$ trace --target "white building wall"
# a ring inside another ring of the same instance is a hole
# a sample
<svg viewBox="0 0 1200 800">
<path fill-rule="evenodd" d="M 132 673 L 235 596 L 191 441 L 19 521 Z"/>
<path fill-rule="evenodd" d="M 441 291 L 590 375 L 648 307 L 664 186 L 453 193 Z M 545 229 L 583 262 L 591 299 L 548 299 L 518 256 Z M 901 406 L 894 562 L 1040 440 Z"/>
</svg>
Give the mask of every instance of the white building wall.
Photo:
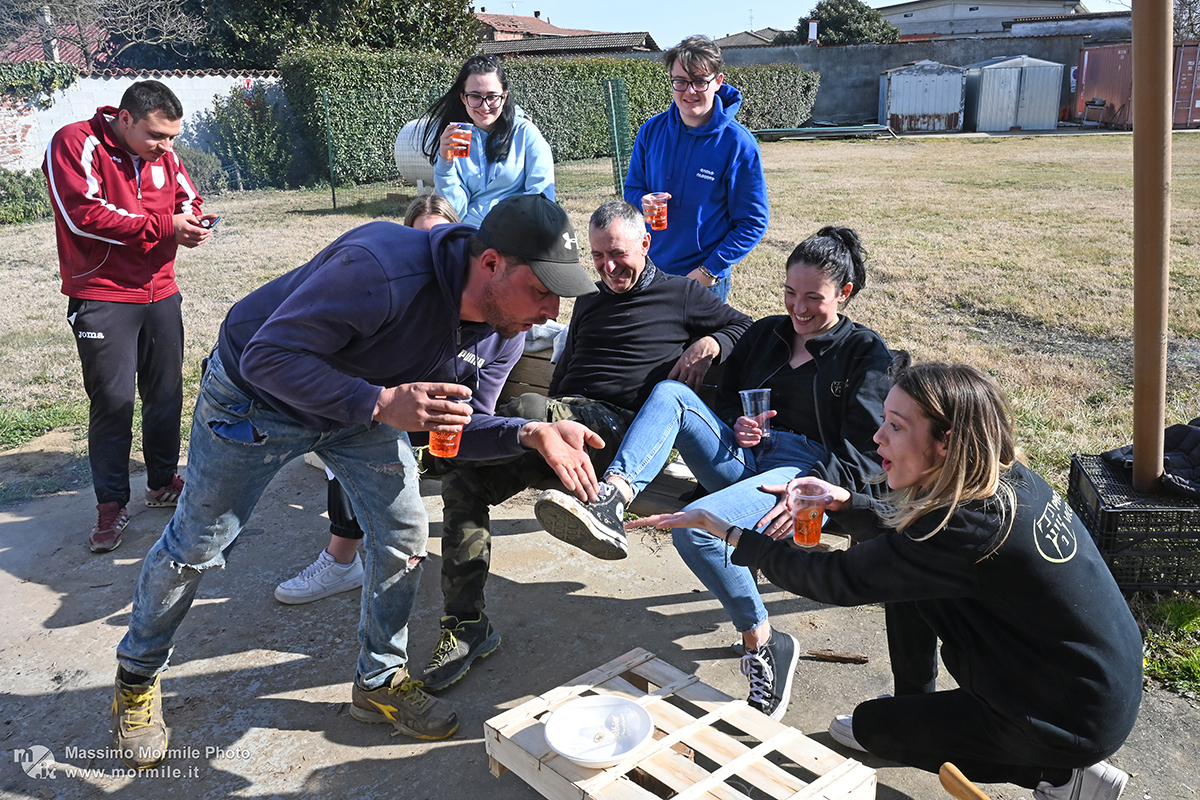
<svg viewBox="0 0 1200 800">
<path fill-rule="evenodd" d="M 114 75 L 102 74 L 81 76 L 67 89 L 54 91 L 50 108 L 39 108 L 30 101 L 19 101 L 11 97 L 0 97 L 0 167 L 20 171 L 40 169 L 49 141 L 57 130 L 70 123 L 91 118 L 102 105 L 117 106 L 125 90 L 134 82 L 151 79 L 164 83 L 179 97 L 184 109 L 181 140 L 190 146 L 205 146 L 212 140 L 207 120 L 213 109 L 214 96 L 227 96 L 234 87 L 263 89 L 272 103 L 284 103 L 278 76 L 263 73 L 227 74 L 199 74 L 145 73 L 133 75 Z"/>
</svg>

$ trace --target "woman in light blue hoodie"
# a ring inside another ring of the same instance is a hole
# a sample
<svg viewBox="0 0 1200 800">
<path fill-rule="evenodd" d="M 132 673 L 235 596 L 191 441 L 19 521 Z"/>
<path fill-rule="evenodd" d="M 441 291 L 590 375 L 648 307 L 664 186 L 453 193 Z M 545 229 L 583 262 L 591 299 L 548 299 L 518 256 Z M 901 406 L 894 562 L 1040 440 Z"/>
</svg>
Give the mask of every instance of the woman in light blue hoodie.
<svg viewBox="0 0 1200 800">
<path fill-rule="evenodd" d="M 511 195 L 543 193 L 554 200 L 554 170 L 551 150 L 538 129 L 509 98 L 508 80 L 501 64 L 492 56 L 476 55 L 465 61 L 449 91 L 432 105 L 422 136 L 423 150 L 435 167 L 435 191 L 449 200 L 464 223 L 478 226 L 492 206 Z M 464 136 L 459 124 L 466 124 L 470 132 L 470 154 L 461 158 L 453 155 Z"/>
</svg>

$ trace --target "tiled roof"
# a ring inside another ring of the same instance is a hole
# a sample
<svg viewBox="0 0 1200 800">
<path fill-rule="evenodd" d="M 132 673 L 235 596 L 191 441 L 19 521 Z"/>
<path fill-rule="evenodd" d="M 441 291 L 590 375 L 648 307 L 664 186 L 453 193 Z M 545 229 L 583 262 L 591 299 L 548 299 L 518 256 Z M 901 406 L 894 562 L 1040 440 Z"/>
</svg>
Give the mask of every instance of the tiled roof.
<svg viewBox="0 0 1200 800">
<path fill-rule="evenodd" d="M 640 51 L 657 52 L 661 50 L 647 31 L 633 33 L 608 33 L 540 38 L 518 39 L 489 42 L 481 42 L 479 48 L 482 53 L 494 55 L 515 54 L 530 55 L 549 52 L 560 53 L 570 52 L 623 51 Z"/>
<path fill-rule="evenodd" d="M 1112 18 L 1131 17 L 1131 10 L 1124 11 L 1100 12 L 1081 14 L 1063 14 L 1015 17 L 1012 22 L 1072 21 L 1079 20 L 1090 20 Z"/>
<path fill-rule="evenodd" d="M 498 31 L 513 33 L 518 33 L 528 36 L 558 36 L 595 34 L 600 32 L 587 30 L 559 28 L 540 18 L 531 16 L 524 16 L 476 12 L 475 16 L 481 23 Z"/>
<path fill-rule="evenodd" d="M 752 46 L 770 44 L 776 36 L 785 31 L 768 27 L 755 31 L 744 31 L 714 40 L 715 44 L 722 48 L 733 47 Z"/>
<path fill-rule="evenodd" d="M 225 76 L 260 78 L 268 77 L 281 78 L 281 73 L 276 70 L 252 70 L 248 69 L 238 70 L 152 70 L 128 68 L 121 69 L 99 69 L 81 72 L 80 75 L 96 77 L 127 77 L 134 76 L 151 78 L 155 77 L 168 76 L 180 77 L 185 76 Z"/>
<path fill-rule="evenodd" d="M 27 61 L 42 61 L 46 59 L 39 31 L 35 26 L 10 43 L 0 48 L 0 63 L 17 63 Z M 58 38 L 59 61 L 76 64 L 81 67 L 85 64 L 80 47 L 63 38 Z M 100 38 L 98 29 L 89 32 L 89 39 L 93 41 Z M 96 62 L 103 63 L 107 57 L 107 53 L 102 52 L 96 56 Z M 64 31 L 74 31 L 74 26 L 63 26 Z"/>
</svg>

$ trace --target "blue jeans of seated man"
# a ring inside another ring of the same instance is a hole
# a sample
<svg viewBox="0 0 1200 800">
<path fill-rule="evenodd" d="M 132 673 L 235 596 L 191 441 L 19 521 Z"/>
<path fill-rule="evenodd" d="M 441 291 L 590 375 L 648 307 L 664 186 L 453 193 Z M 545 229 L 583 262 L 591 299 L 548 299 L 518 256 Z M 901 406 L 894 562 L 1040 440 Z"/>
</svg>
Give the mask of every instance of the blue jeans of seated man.
<svg viewBox="0 0 1200 800">
<path fill-rule="evenodd" d="M 723 302 L 728 303 L 728 298 L 731 288 L 731 273 L 722 277 L 718 277 L 716 282 L 711 286 L 707 288 L 719 298 Z"/>
<path fill-rule="evenodd" d="M 782 484 L 795 477 L 804 475 L 826 454 L 823 445 L 802 435 L 776 430 L 752 450 L 737 446 L 732 430 L 686 385 L 670 380 L 657 385 L 629 429 L 606 475 L 619 475 L 640 493 L 664 466 L 674 446 L 702 486 L 712 493 L 685 508 L 700 508 L 741 527 L 751 530 L 779 498 L 758 489 L 765 484 Z M 684 562 L 721 603 L 739 633 L 752 631 L 768 619 L 752 572 L 729 562 L 730 547 L 701 529 L 674 528 L 673 541 Z"/>
<path fill-rule="evenodd" d="M 378 688 L 407 663 L 407 623 L 414 603 L 426 550 L 428 521 L 420 494 L 417 467 L 406 434 L 382 424 L 373 426 L 353 425 L 321 434 L 253 401 L 233 384 L 214 353 L 202 380 L 192 426 L 185 488 L 174 515 L 146 557 L 137 584 L 129 630 L 118 647 L 118 662 L 132 673 L 149 676 L 166 670 L 177 630 L 191 606 L 205 570 L 225 566 L 227 551 L 243 528 L 267 485 L 286 463 L 310 450 L 318 453 L 343 486 L 365 535 L 365 580 L 362 593 L 357 680 L 366 689 Z"/>
</svg>

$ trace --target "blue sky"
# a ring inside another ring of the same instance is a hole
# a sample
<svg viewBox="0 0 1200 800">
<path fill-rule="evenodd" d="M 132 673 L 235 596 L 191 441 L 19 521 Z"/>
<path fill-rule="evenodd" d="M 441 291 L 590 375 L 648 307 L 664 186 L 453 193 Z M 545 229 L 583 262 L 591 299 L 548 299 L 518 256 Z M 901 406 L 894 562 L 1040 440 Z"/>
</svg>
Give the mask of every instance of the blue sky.
<svg viewBox="0 0 1200 800">
<path fill-rule="evenodd" d="M 818 0 L 787 2 L 776 0 L 690 0 L 683 2 L 664 0 L 517 0 L 514 11 L 512 0 L 474 0 L 476 11 L 485 6 L 488 12 L 529 16 L 538 11 L 558 27 L 620 32 L 647 30 L 664 50 L 686 36 L 701 33 L 716 38 L 752 28 L 773 27 L 783 29 L 795 28 L 799 18 L 811 10 Z M 1128 5 L 1108 0 L 1083 0 L 1090 11 L 1128 10 Z M 877 7 L 894 4 L 900 0 L 865 0 L 869 6 Z"/>
</svg>

